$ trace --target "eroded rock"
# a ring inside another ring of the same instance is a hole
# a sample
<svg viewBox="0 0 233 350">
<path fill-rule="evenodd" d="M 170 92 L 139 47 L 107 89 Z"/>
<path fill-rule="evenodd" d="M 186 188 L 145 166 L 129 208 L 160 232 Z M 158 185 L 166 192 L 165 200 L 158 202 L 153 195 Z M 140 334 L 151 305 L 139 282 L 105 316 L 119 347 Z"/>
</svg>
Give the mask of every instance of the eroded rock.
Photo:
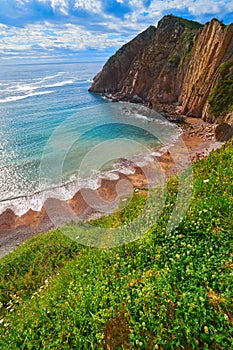
<svg viewBox="0 0 233 350">
<path fill-rule="evenodd" d="M 215 135 L 216 141 L 224 142 L 229 140 L 232 136 L 233 138 L 233 126 L 230 125 L 226 123 L 222 123 L 218 125 L 215 130 Z"/>
</svg>

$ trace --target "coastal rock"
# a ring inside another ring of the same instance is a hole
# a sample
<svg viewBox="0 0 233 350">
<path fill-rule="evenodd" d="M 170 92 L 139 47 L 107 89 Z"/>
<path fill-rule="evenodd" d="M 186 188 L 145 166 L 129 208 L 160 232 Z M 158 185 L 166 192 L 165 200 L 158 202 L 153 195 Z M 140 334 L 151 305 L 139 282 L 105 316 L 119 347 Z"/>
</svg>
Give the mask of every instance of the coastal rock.
<svg viewBox="0 0 233 350">
<path fill-rule="evenodd" d="M 154 26 L 149 27 L 146 31 L 140 34 L 133 40 L 124 46 L 114 55 L 107 61 L 102 70 L 94 79 L 93 83 L 89 91 L 115 94 L 120 99 L 126 98 L 131 101 L 136 95 L 149 105 L 154 107 L 161 103 L 166 103 L 177 102 L 182 84 L 183 76 L 187 66 L 185 52 L 189 52 L 193 46 L 196 33 L 201 26 L 198 22 L 188 21 L 170 15 L 164 17 L 159 23 L 156 30 Z M 182 69 L 178 69 L 181 63 Z"/>
<path fill-rule="evenodd" d="M 223 142 L 228 141 L 232 136 L 233 138 L 233 126 L 230 125 L 226 123 L 222 123 L 217 126 L 215 130 L 215 137 L 217 141 Z"/>
<path fill-rule="evenodd" d="M 233 105 L 231 90 L 232 86 L 233 54 L 233 24 L 226 26 L 215 18 L 203 26 L 199 23 L 174 16 L 168 15 L 159 22 L 157 28 L 152 26 L 125 45 L 107 61 L 101 72 L 97 74 L 89 91 L 105 93 L 111 93 L 114 101 L 125 100 L 137 103 L 142 101 L 146 105 L 155 109 L 163 109 L 164 104 L 176 104 L 179 108 L 179 114 L 201 118 L 209 122 L 215 122 L 219 115 L 225 116 Z M 215 106 L 211 100 L 216 100 L 215 96 L 220 96 L 222 107 Z M 224 84 L 228 87 L 226 100 L 224 96 Z M 227 103 L 229 109 L 225 109 L 225 99 Z"/>
<path fill-rule="evenodd" d="M 207 23 L 199 34 L 192 52 L 187 71 L 184 79 L 182 91 L 179 100 L 182 105 L 182 113 L 192 116 L 201 117 L 209 121 L 214 121 L 213 116 L 208 114 L 208 99 L 213 88 L 221 76 L 219 68 L 221 64 L 229 59 L 233 54 L 233 24 L 225 26 L 216 19 L 214 19 L 209 23 Z"/>
<path fill-rule="evenodd" d="M 233 111 L 229 113 L 228 113 L 224 119 L 226 123 L 230 124 L 229 125 L 233 126 Z"/>
<path fill-rule="evenodd" d="M 135 104 L 139 103 L 139 104 L 143 103 L 143 102 L 142 98 L 137 95 L 134 95 L 129 101 L 129 102 L 133 103 L 137 103 Z"/>
<path fill-rule="evenodd" d="M 148 29 L 138 35 L 138 36 L 118 50 L 115 55 L 110 58 L 104 66 L 101 72 L 95 76 L 92 84 L 89 90 L 90 92 L 105 93 L 112 94 L 120 91 L 124 82 L 127 77 L 128 72 L 130 68 L 133 64 L 137 56 L 141 51 L 146 50 L 147 45 L 151 40 L 156 30 L 154 26 L 150 26 Z"/>
</svg>

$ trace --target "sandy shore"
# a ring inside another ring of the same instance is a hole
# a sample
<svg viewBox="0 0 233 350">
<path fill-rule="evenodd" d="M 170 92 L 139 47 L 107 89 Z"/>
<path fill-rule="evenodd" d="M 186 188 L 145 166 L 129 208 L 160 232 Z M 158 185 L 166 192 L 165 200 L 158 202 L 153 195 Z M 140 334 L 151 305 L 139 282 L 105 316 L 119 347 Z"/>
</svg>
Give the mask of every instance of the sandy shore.
<svg viewBox="0 0 233 350">
<path fill-rule="evenodd" d="M 149 186 L 154 188 L 158 183 L 158 174 L 165 180 L 170 176 L 177 173 L 187 166 L 196 158 L 206 155 L 212 150 L 221 147 L 221 143 L 214 142 L 214 126 L 203 122 L 202 120 L 193 118 L 186 118 L 186 122 L 183 126 L 184 132 L 172 147 L 162 155 L 154 158 L 154 161 L 143 167 L 135 167 L 135 173 L 131 175 L 126 175 L 116 172 L 119 177 L 119 180 L 112 180 L 102 179 L 100 188 L 96 190 L 84 189 L 76 193 L 70 201 L 63 201 L 51 198 L 47 200 L 42 208 L 39 212 L 31 210 L 21 216 L 15 215 L 13 211 L 8 209 L 0 215 L 0 257 L 2 257 L 16 248 L 30 237 L 40 232 L 45 232 L 52 228 L 71 221 L 86 220 L 103 215 L 106 215 L 115 210 L 122 195 L 131 193 L 135 190 Z"/>
</svg>

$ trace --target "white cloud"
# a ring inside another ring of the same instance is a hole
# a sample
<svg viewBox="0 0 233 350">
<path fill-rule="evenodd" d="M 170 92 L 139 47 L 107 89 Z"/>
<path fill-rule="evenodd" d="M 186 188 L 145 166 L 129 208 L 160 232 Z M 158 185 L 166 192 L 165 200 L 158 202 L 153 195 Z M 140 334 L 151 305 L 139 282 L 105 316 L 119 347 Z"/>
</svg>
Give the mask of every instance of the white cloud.
<svg viewBox="0 0 233 350">
<path fill-rule="evenodd" d="M 144 4 L 142 0 L 129 0 L 129 5 L 131 6 L 132 12 L 125 16 L 125 20 L 135 23 L 135 28 L 137 23 L 140 28 L 140 24 L 152 24 L 156 25 L 159 19 L 161 19 L 165 14 L 177 12 L 186 13 L 187 18 L 190 15 L 198 21 L 205 22 L 206 20 L 206 15 L 209 18 L 218 16 L 220 19 L 229 13 L 233 11 L 233 1 L 227 0 L 184 0 L 152 0 L 150 5 L 147 8 Z"/>
<path fill-rule="evenodd" d="M 66 15 L 68 15 L 68 9 L 69 5 L 66 0 L 51 0 L 51 5 L 54 10 L 57 8 L 59 8 L 62 13 Z"/>
<path fill-rule="evenodd" d="M 14 52 L 18 52 L 19 57 L 24 52 L 28 51 L 29 52 L 38 51 L 40 48 L 45 51 L 51 51 L 56 52 L 56 50 L 63 50 L 68 49 L 74 52 L 90 48 L 97 49 L 103 49 L 111 47 L 119 47 L 125 43 L 128 39 L 123 40 L 121 37 L 112 35 L 108 33 L 100 33 L 100 34 L 85 30 L 79 26 L 72 24 L 67 24 L 60 26 L 52 25 L 48 23 L 43 24 L 29 25 L 24 28 L 9 27 L 4 25 L 0 27 L 0 33 L 3 37 L 0 42 L 0 52 L 7 54 Z"/>
<path fill-rule="evenodd" d="M 102 4 L 100 0 L 94 0 L 96 1 L 90 0 L 76 0 L 75 2 L 75 6 L 76 8 L 80 8 L 87 11 L 95 13 L 101 13 L 102 9 Z"/>
<path fill-rule="evenodd" d="M 203 0 L 198 0 L 195 2 L 191 1 L 187 1 L 187 5 L 188 11 L 194 15 L 209 13 L 222 15 L 222 11 L 228 12 L 232 11 L 233 7 L 233 2 L 226 3 L 228 2 L 224 1 L 217 1 L 211 0 L 207 1 Z"/>
<path fill-rule="evenodd" d="M 232 10 L 232 2 L 228 2 L 220 0 L 221 1 L 211 0 L 195 0 L 197 1 L 189 0 L 170 0 L 172 1 L 167 0 L 163 1 L 164 0 L 153 0 L 150 5 L 148 11 L 153 13 L 155 11 L 157 12 L 158 10 L 163 11 L 167 10 L 174 9 L 182 11 L 188 10 L 189 13 L 195 15 L 200 16 L 198 15 L 209 13 L 215 14 L 219 13 L 221 15 L 222 10 L 226 12 L 230 12 L 230 6 Z"/>
<path fill-rule="evenodd" d="M 48 3 L 54 11 L 59 11 L 65 15 L 69 16 L 68 15 L 69 13 L 69 9 L 70 5 L 69 0 L 37 0 L 40 2 L 45 4 Z M 24 1 L 28 2 L 32 0 L 17 0 L 20 1 Z"/>
<path fill-rule="evenodd" d="M 26 55 L 30 53 L 32 55 L 46 56 L 46 52 L 55 55 L 66 50 L 67 54 L 90 48 L 96 49 L 117 48 L 134 37 L 138 33 L 145 29 L 152 24 L 156 25 L 158 21 L 164 15 L 170 13 L 185 13 L 186 17 L 191 16 L 202 23 L 211 18 L 218 16 L 220 20 L 227 14 L 233 11 L 233 0 L 152 0 L 149 6 L 145 6 L 143 0 L 114 0 L 123 6 L 127 5 L 124 16 L 118 14 L 113 11 L 113 7 L 104 6 L 108 0 L 8 0 L 11 5 L 11 9 L 8 5 L 7 0 L 0 0 L 0 17 L 5 18 L 3 8 L 7 3 L 10 21 L 3 21 L 3 23 L 13 23 L 13 26 L 4 24 L 0 24 L 0 51 L 1 55 L 13 54 L 21 57 L 24 51 Z M 42 12 L 38 12 L 38 3 L 41 3 Z M 46 15 L 47 22 L 43 21 L 43 11 Z M 82 9 L 88 13 L 79 15 Z M 53 24 L 54 19 L 57 24 Z M 14 18 L 14 10 L 16 14 Z M 60 21 L 58 25 L 58 17 Z"/>
</svg>

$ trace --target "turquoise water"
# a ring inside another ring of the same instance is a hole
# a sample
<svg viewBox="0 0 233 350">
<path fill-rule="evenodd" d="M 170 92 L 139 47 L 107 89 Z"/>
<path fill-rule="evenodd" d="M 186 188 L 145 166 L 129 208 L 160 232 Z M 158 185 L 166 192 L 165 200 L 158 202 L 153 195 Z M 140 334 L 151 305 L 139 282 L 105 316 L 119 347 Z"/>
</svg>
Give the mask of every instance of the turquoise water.
<svg viewBox="0 0 233 350">
<path fill-rule="evenodd" d="M 46 198 L 53 197 L 65 199 L 70 198 L 81 186 L 97 188 L 101 177 L 117 178 L 116 169 L 127 174 L 134 171 L 130 160 L 141 167 L 153 159 L 157 152 L 163 150 L 178 137 L 179 132 L 176 127 L 167 122 L 157 114 L 140 106 L 127 103 L 113 103 L 99 95 L 88 93 L 88 89 L 95 74 L 101 69 L 103 62 L 98 63 L 86 63 L 35 65 L 1 66 L 0 73 L 0 213 L 7 208 L 11 208 L 18 214 L 22 214 L 30 208 L 39 210 Z"/>
</svg>

